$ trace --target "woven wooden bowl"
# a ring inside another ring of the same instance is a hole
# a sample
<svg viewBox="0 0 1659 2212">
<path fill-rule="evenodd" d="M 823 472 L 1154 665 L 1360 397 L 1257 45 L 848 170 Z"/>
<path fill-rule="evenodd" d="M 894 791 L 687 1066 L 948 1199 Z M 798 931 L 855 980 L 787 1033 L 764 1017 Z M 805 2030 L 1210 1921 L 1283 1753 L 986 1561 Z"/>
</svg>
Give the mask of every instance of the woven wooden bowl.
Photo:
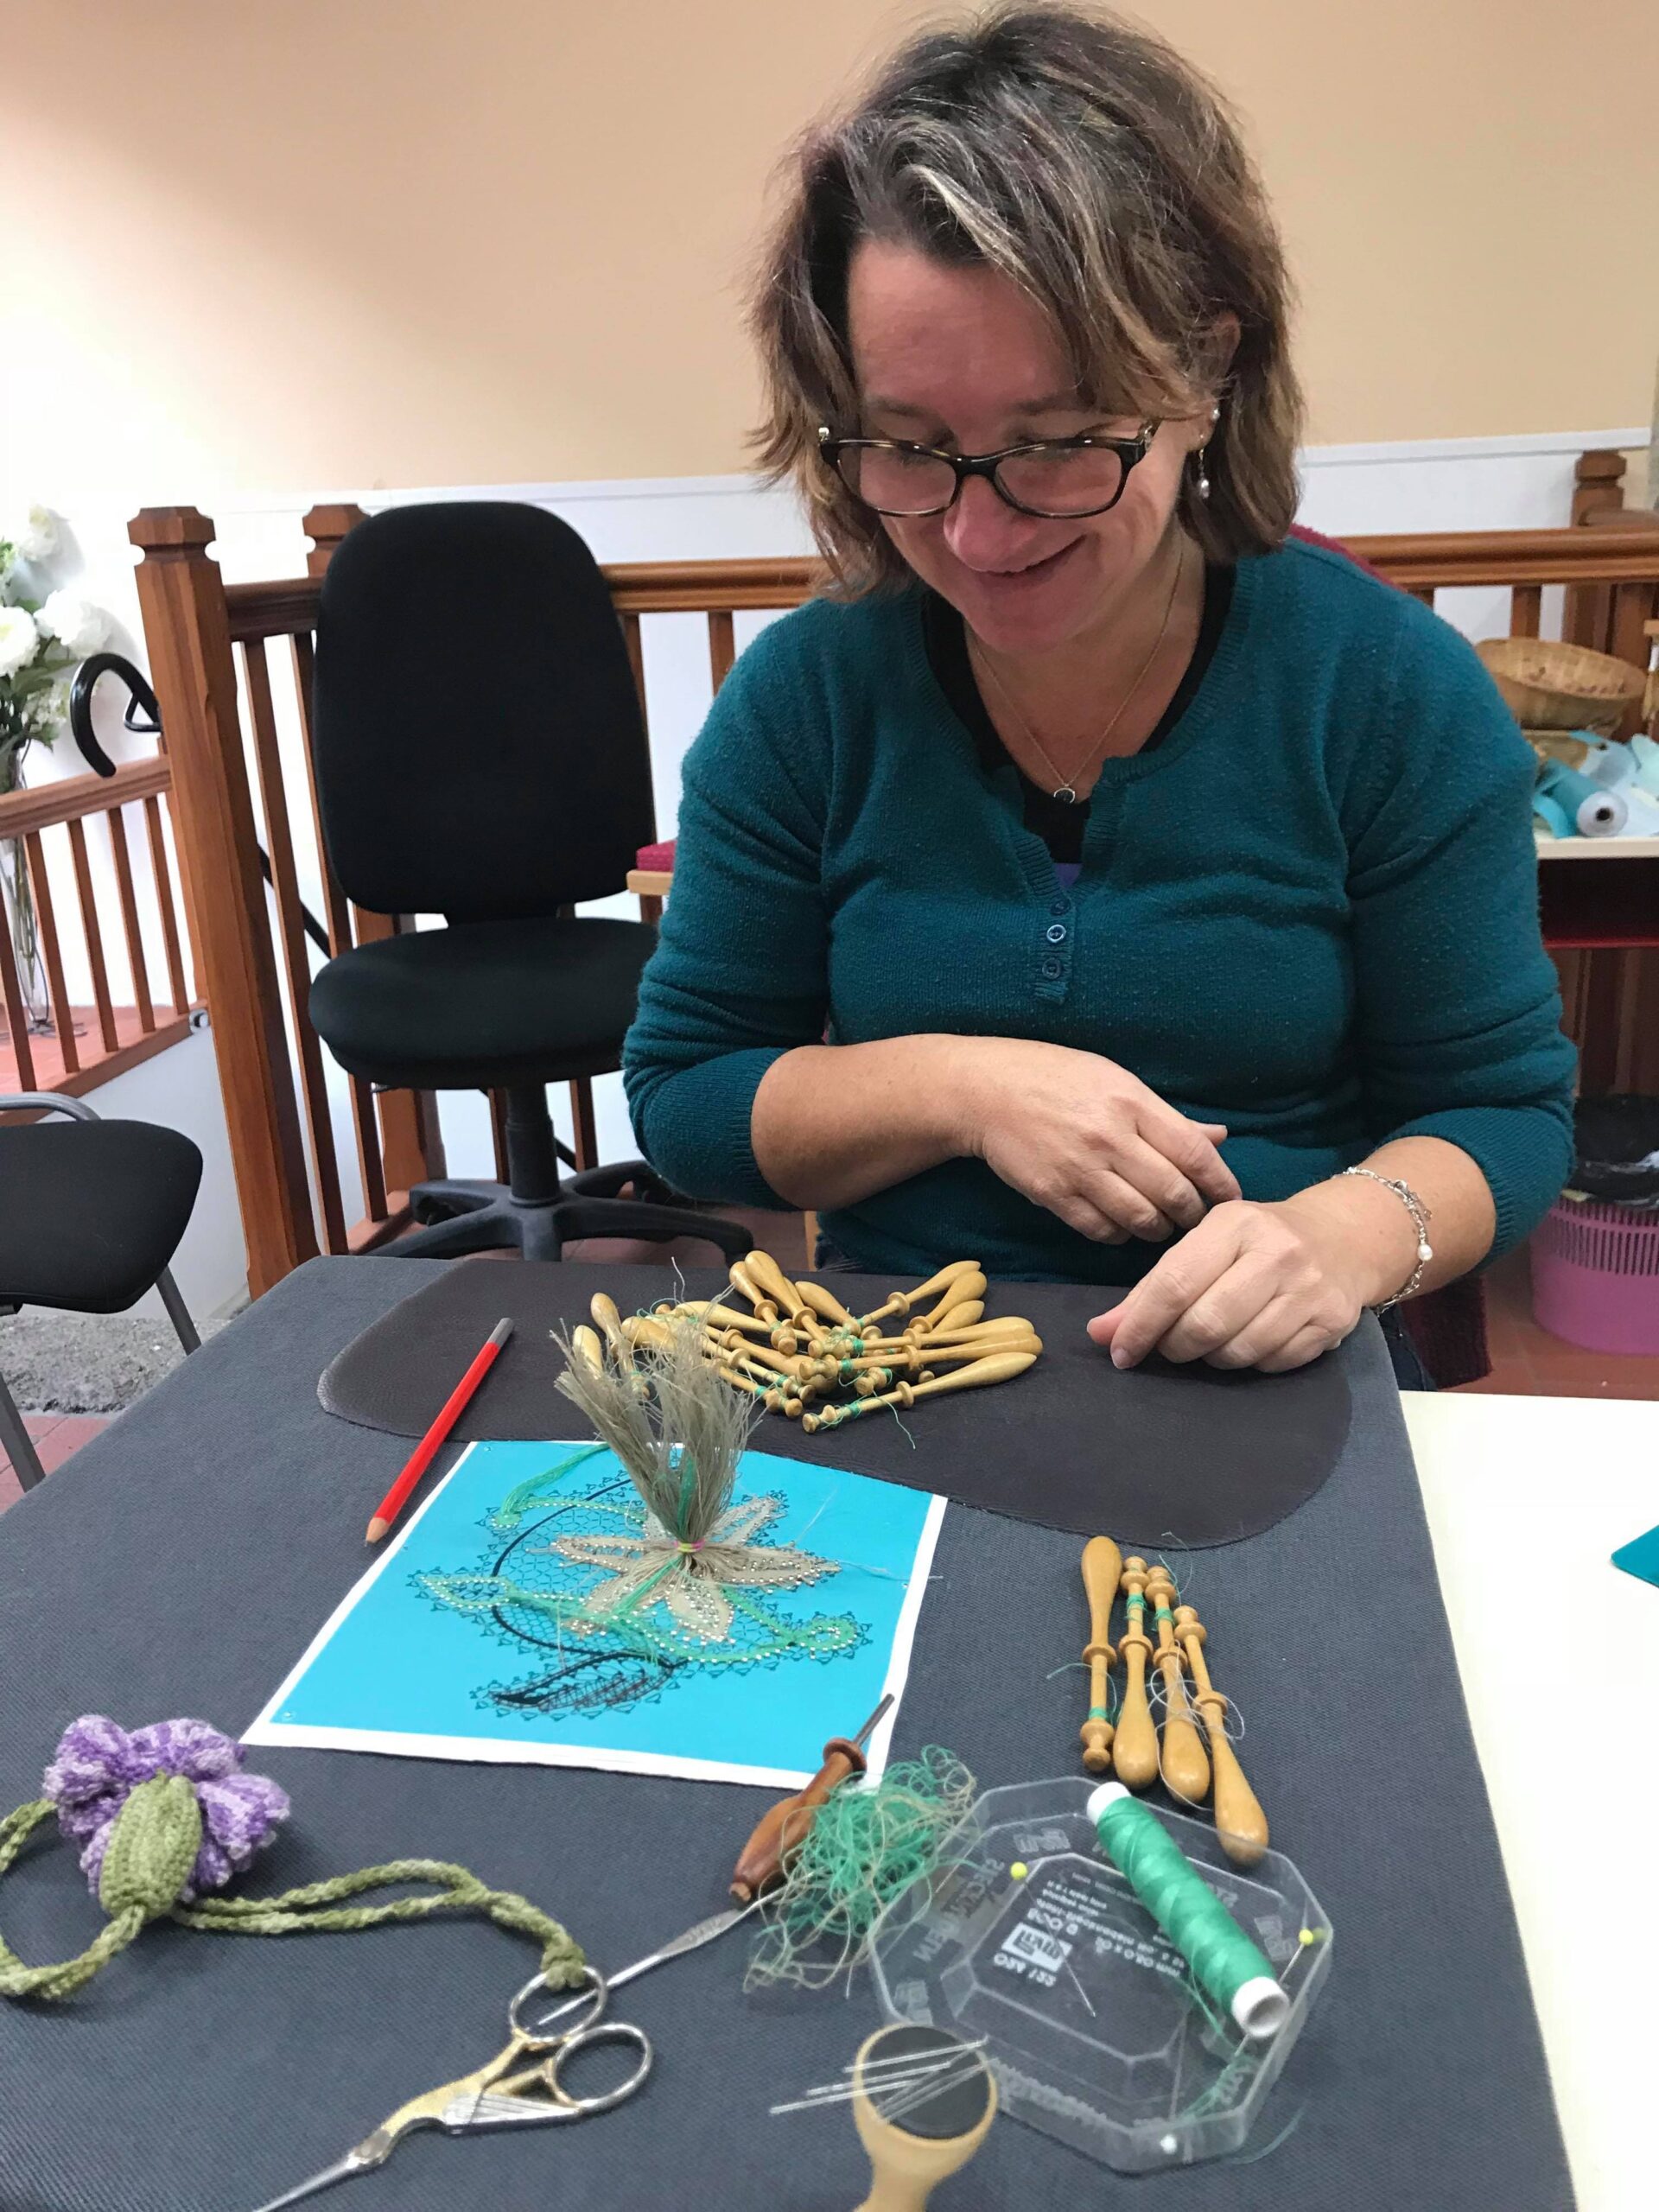
<svg viewBox="0 0 1659 2212">
<path fill-rule="evenodd" d="M 1644 683 L 1644 672 L 1617 658 L 1584 647 L 1552 640 L 1512 638 L 1482 641 L 1476 649 L 1518 721 L 1528 728 L 1586 729 L 1600 734 L 1612 734 L 1630 707 L 1641 701 Z"/>
</svg>

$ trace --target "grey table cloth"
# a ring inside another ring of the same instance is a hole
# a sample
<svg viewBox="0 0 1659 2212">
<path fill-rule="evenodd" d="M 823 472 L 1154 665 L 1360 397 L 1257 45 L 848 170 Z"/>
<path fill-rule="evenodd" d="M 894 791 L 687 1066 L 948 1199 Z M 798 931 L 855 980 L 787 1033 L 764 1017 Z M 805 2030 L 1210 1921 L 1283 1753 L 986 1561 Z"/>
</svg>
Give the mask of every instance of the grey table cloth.
<svg viewBox="0 0 1659 2212">
<path fill-rule="evenodd" d="M 1336 1471 L 1314 1497 L 1266 1535 L 1193 1558 L 1189 1586 L 1211 1630 L 1218 1680 L 1249 1716 L 1247 1764 L 1282 1848 L 1305 1870 L 1338 1931 L 1331 1980 L 1257 2131 L 1268 2154 L 1128 2181 L 1008 2120 L 936 2200 L 940 2211 L 1122 2202 L 1151 2212 L 1560 2212 L 1573 2202 L 1519 1945 L 1441 1608 L 1408 1449 L 1381 1337 L 1369 1323 L 1350 1360 L 1353 1420 Z M 244 1729 L 365 1564 L 362 1529 L 407 1441 L 331 1419 L 315 1396 L 323 1367 L 436 1262 L 320 1260 L 289 1278 L 0 1521 L 0 1808 L 32 1796 L 62 1726 L 88 1709 L 132 1725 L 181 1713 Z M 64 2006 L 0 2005 L 0 2204 L 6 2212 L 245 2212 L 335 2158 L 405 2097 L 478 2063 L 499 2046 L 506 1998 L 533 1967 L 525 1944 L 465 1920 L 339 1936 L 233 1940 L 156 1927 Z M 613 2115 L 509 2138 L 411 2139 L 381 2173 L 344 2183 L 343 2212 L 521 2211 L 567 2203 L 589 2212 L 848 2212 L 868 2176 L 847 2112 L 769 2119 L 768 2105 L 837 2072 L 878 2018 L 872 1994 L 744 1998 L 742 1933 L 628 1987 L 615 2007 L 655 2038 L 658 2069 L 640 2097 Z M 598 1964 L 622 1965 L 715 1908 L 764 1795 L 730 1786 L 525 1767 L 478 1767 L 318 1751 L 260 1751 L 252 1758 L 293 1794 L 294 1818 L 241 1886 L 265 1892 L 403 1854 L 457 1859 L 563 1918 Z M 946 1513 L 894 1751 L 949 1744 L 987 1786 L 1075 1771 L 1082 1675 L 1055 1673 L 1086 1637 L 1074 1536 L 956 1506 Z M 32 1960 L 78 1951 L 101 1923 L 67 1847 L 53 1842 L 0 1882 L 0 1928 Z"/>
</svg>

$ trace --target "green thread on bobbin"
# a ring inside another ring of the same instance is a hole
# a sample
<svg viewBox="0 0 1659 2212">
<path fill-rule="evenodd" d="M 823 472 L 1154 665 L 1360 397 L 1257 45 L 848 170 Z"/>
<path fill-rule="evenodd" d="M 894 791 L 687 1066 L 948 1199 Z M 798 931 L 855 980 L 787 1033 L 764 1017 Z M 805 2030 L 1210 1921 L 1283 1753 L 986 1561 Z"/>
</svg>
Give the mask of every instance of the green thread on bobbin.
<svg viewBox="0 0 1659 2212">
<path fill-rule="evenodd" d="M 1276 2032 L 1289 2006 L 1270 1961 L 1217 1898 L 1156 1816 L 1118 1784 L 1107 1783 L 1091 1795 L 1087 1808 L 1102 1846 L 1152 1916 L 1187 1963 L 1197 1985 L 1235 2018 L 1248 2037 L 1260 2041 Z"/>
<path fill-rule="evenodd" d="M 1090 1719 L 1104 1720 L 1109 1717 L 1109 1709 L 1104 1704 L 1098 1706 L 1092 1706 L 1089 1708 L 1087 1716 Z"/>
</svg>

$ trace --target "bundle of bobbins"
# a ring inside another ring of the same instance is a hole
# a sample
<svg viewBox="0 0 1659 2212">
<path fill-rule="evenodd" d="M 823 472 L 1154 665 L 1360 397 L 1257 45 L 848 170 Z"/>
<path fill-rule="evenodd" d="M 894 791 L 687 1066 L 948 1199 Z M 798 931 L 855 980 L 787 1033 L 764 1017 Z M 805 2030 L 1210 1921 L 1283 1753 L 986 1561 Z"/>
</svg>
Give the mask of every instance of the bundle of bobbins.
<svg viewBox="0 0 1659 2212">
<path fill-rule="evenodd" d="M 608 1336 L 614 1330 L 629 1346 L 662 1343 L 674 1325 L 695 1320 L 707 1356 L 728 1382 L 770 1411 L 798 1420 L 807 1433 L 829 1429 L 875 1411 L 907 1409 L 927 1398 L 1004 1382 L 1026 1371 L 1043 1351 L 1031 1322 L 1018 1317 L 984 1318 L 985 1275 L 977 1261 L 954 1262 L 912 1290 L 896 1292 L 870 1313 L 855 1316 L 820 1283 L 790 1279 L 771 1255 L 757 1249 L 730 1267 L 730 1289 L 747 1307 L 725 1299 L 660 1303 L 648 1314 L 623 1319 L 609 1299 L 594 1300 L 594 1317 Z"/>
<path fill-rule="evenodd" d="M 1218 1838 L 1227 1855 L 1242 1866 L 1256 1864 L 1268 1847 L 1268 1820 L 1242 1769 L 1226 1729 L 1227 1700 L 1212 1684 L 1205 1652 L 1207 1633 L 1192 1606 L 1180 1604 L 1169 1570 L 1134 1555 L 1125 1560 L 1111 1539 L 1096 1536 L 1084 1547 L 1081 1566 L 1090 1618 L 1090 1639 L 1082 1656 L 1090 1669 L 1090 1709 L 1080 1732 L 1084 1766 L 1096 1774 L 1112 1772 L 1128 1789 L 1143 1791 L 1161 1777 L 1172 1795 L 1189 1808 L 1212 1798 Z M 1112 1670 L 1121 1658 L 1125 1679 L 1115 1721 L 1110 1716 L 1109 1686 Z M 1125 1625 L 1115 1649 L 1109 1636 L 1112 1608 L 1120 1590 L 1125 1599 Z M 1149 1685 L 1154 1675 L 1160 1686 L 1160 1713 L 1154 1713 Z M 1156 1638 L 1146 1628 L 1149 1605 Z"/>
</svg>

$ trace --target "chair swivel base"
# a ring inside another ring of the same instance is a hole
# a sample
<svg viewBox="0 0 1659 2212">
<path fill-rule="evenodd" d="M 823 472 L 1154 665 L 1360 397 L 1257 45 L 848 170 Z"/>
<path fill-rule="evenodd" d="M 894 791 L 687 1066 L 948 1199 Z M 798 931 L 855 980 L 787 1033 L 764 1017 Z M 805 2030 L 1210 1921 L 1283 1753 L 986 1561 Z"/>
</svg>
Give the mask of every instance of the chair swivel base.
<svg viewBox="0 0 1659 2212">
<path fill-rule="evenodd" d="M 517 1249 L 527 1261 L 558 1261 L 568 1242 L 591 1237 L 631 1238 L 661 1243 L 684 1236 L 713 1243 L 728 1262 L 744 1257 L 753 1244 L 753 1235 L 740 1224 L 685 1205 L 613 1195 L 620 1185 L 666 1191 L 645 1164 L 634 1161 L 582 1172 L 558 1185 L 554 1194 L 544 1199 L 522 1198 L 501 1184 L 448 1179 L 421 1184 L 410 1192 L 411 1209 L 423 1226 L 380 1249 L 391 1257 L 452 1258 L 489 1250 Z"/>
</svg>

